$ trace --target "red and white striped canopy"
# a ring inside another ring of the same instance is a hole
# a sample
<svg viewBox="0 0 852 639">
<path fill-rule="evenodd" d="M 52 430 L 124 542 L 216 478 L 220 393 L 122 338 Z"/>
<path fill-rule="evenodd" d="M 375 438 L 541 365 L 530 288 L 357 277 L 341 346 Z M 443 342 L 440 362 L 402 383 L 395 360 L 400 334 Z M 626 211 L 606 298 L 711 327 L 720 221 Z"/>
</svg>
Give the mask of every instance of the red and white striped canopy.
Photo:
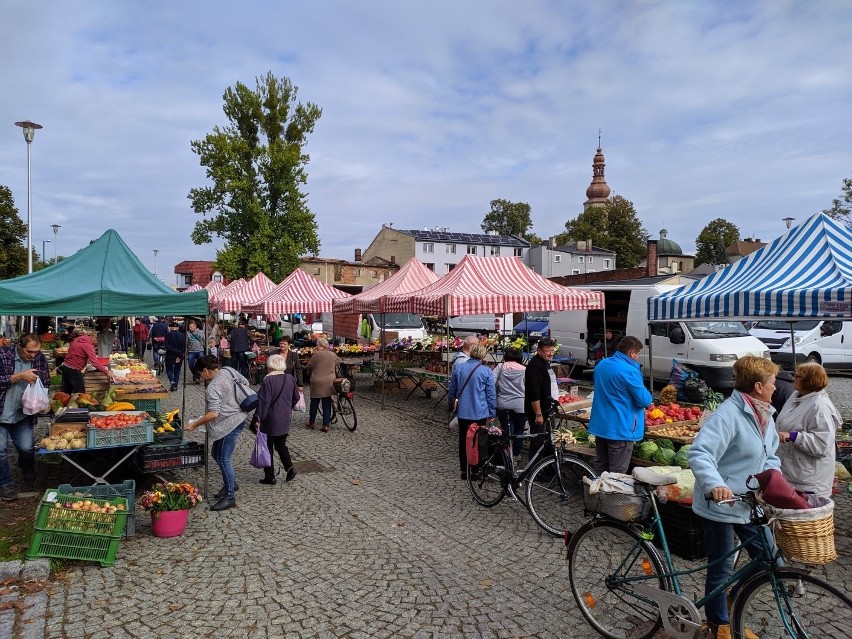
<svg viewBox="0 0 852 639">
<path fill-rule="evenodd" d="M 411 258 L 397 273 L 380 283 L 350 298 L 335 300 L 333 304 L 333 312 L 341 314 L 380 313 L 385 311 L 385 297 L 395 295 L 401 295 L 419 290 L 437 281 L 440 277 L 429 269 L 421 262 L 415 258 Z"/>
<path fill-rule="evenodd" d="M 203 288 L 208 291 L 209 298 L 215 297 L 214 296 L 226 287 L 221 281 L 211 281 Z"/>
<path fill-rule="evenodd" d="M 385 312 L 404 312 L 445 317 L 491 313 L 500 314 L 541 310 L 579 310 L 604 308 L 604 298 L 602 292 L 573 289 L 561 286 L 536 273 L 522 263 L 518 257 L 485 257 L 466 255 L 452 271 L 434 283 L 418 291 L 403 295 L 390 296 L 385 299 Z"/>
<path fill-rule="evenodd" d="M 261 299 L 271 292 L 275 287 L 274 282 L 261 272 L 259 272 L 240 288 L 217 299 L 217 310 L 224 312 L 231 313 L 237 312 L 255 304 Z"/>
<path fill-rule="evenodd" d="M 190 293 L 198 291 L 203 290 L 201 286 L 197 284 L 194 284 L 189 287 L 181 292 L 184 293 Z"/>
<path fill-rule="evenodd" d="M 219 305 L 227 296 L 234 295 L 242 288 L 245 286 L 246 282 L 243 278 L 241 278 L 230 283 L 226 286 L 210 297 L 209 303 L 211 310 L 220 310 Z"/>
<path fill-rule="evenodd" d="M 249 313 L 262 314 L 268 317 L 272 317 L 284 313 L 315 313 L 328 312 L 332 310 L 332 301 L 336 299 L 351 297 L 349 294 L 317 280 L 309 275 L 303 269 L 297 268 L 283 281 L 265 296 L 243 310 Z"/>
</svg>

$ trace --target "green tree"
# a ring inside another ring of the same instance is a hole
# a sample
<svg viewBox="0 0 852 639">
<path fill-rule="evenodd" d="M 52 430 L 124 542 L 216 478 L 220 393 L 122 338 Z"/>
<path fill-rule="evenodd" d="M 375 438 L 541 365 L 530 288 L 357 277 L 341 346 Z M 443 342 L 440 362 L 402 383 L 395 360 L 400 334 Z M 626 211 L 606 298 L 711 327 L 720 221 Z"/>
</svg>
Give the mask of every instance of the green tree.
<svg viewBox="0 0 852 639">
<path fill-rule="evenodd" d="M 833 200 L 831 208 L 821 211 L 825 214 L 848 225 L 852 225 L 852 179 L 847 178 L 843 180 L 840 197 Z"/>
<path fill-rule="evenodd" d="M 717 218 L 706 225 L 696 238 L 696 249 L 695 266 L 703 264 L 728 264 L 727 247 L 740 239 L 740 231 L 737 226 L 721 218 Z"/>
<path fill-rule="evenodd" d="M 609 196 L 605 205 L 590 207 L 576 218 L 565 223 L 566 231 L 556 236 L 557 244 L 566 244 L 589 239 L 595 247 L 608 249 L 616 252 L 618 268 L 629 268 L 638 266 L 646 258 L 648 234 L 638 217 L 634 205 L 630 200 L 618 195 Z"/>
<path fill-rule="evenodd" d="M 11 190 L 7 186 L 0 185 L 0 244 L 3 248 L 0 252 L 0 279 L 7 279 L 27 274 L 27 257 L 26 248 L 27 226 L 19 216 Z"/>
<path fill-rule="evenodd" d="M 513 235 L 524 239 L 534 244 L 540 243 L 540 238 L 530 231 L 532 227 L 530 204 L 523 202 L 514 203 L 503 199 L 495 199 L 490 202 L 491 210 L 485 216 L 481 225 L 483 232 L 495 231 L 501 235 Z"/>
<path fill-rule="evenodd" d="M 230 124 L 221 128 L 217 126 L 202 140 L 191 141 L 192 151 L 198 155 L 213 185 L 190 189 L 189 197 L 193 210 L 206 218 L 195 225 L 191 238 L 197 244 L 210 243 L 214 235 L 224 239 L 224 248 L 216 252 L 216 268 L 230 278 L 249 277 L 261 270 L 274 281 L 279 281 L 298 267 L 300 254 L 318 254 L 320 244 L 315 216 L 307 207 L 307 194 L 301 190 L 307 181 L 306 165 L 311 158 L 304 151 L 307 140 L 322 112 L 314 103 L 297 103 L 297 89 L 288 78 L 278 79 L 270 72 L 256 80 L 255 91 L 240 82 L 225 91 L 223 110 Z"/>
</svg>

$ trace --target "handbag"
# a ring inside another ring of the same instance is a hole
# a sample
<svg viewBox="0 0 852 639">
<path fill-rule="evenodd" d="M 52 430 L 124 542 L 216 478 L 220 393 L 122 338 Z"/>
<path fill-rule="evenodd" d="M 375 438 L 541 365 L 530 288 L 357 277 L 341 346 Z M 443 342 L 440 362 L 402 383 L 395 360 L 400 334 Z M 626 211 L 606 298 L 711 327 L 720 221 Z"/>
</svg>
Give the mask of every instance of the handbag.
<svg viewBox="0 0 852 639">
<path fill-rule="evenodd" d="M 458 392 L 458 396 L 454 398 L 449 410 L 451 414 L 455 414 L 457 412 L 459 399 L 464 389 L 471 378 L 473 374 L 477 368 L 483 364 L 481 362 L 474 367 L 468 375 Z"/>
<path fill-rule="evenodd" d="M 237 379 L 229 369 L 228 371 L 234 381 L 235 391 L 235 396 L 239 404 L 240 409 L 246 413 L 253 411 L 257 408 L 260 400 L 259 396 L 252 390 L 247 388 L 241 383 Z M 242 395 L 244 399 L 240 400 L 240 392 Z"/>
<path fill-rule="evenodd" d="M 270 453 L 266 434 L 258 430 L 255 441 L 255 445 L 250 458 L 250 465 L 256 468 L 266 468 L 272 466 L 272 458 Z"/>
</svg>

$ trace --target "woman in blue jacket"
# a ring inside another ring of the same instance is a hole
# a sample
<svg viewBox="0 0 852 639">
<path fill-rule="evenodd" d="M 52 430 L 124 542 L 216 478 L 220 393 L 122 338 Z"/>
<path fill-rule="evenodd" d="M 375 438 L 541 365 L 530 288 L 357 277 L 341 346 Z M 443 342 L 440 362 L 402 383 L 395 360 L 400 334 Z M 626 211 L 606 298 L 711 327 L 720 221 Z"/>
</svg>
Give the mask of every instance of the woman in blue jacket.
<svg viewBox="0 0 852 639">
<path fill-rule="evenodd" d="M 448 392 L 450 408 L 458 397 L 457 415 L 459 424 L 459 459 L 461 471 L 461 479 L 467 479 L 466 435 L 470 426 L 475 423 L 484 425 L 485 421 L 496 416 L 496 394 L 494 377 L 490 368 L 482 362 L 488 351 L 484 346 L 477 344 L 470 349 L 470 359 L 459 365 L 454 366 Z"/>
<path fill-rule="evenodd" d="M 774 408 L 771 403 L 778 366 L 768 359 L 747 355 L 734 362 L 735 390 L 705 421 L 688 453 L 689 466 L 695 477 L 695 493 L 692 509 L 702 520 L 709 564 L 733 550 L 735 533 L 742 541 L 755 535 L 757 529 L 750 522 L 750 508 L 746 503 L 721 504 L 717 503 L 748 491 L 746 483 L 749 476 L 771 468 L 780 470 L 780 461 L 776 454 L 779 442 L 773 419 Z M 705 612 L 714 638 L 731 637 L 726 597 L 723 593 L 706 603 Z M 732 574 L 733 557 L 707 569 L 704 594 L 713 590 Z M 751 557 L 759 552 L 759 546 L 756 540 L 745 547 Z"/>
</svg>

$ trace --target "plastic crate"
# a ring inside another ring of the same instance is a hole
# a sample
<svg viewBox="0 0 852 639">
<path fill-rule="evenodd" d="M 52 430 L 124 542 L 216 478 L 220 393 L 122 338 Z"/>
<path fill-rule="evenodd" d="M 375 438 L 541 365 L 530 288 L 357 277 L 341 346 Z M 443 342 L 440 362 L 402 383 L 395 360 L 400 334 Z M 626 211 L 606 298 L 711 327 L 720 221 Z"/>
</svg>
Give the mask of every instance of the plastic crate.
<svg viewBox="0 0 852 639">
<path fill-rule="evenodd" d="M 44 495 L 37 511 L 35 529 L 45 531 L 53 531 L 81 533 L 92 536 L 120 537 L 126 525 L 129 505 L 125 497 L 114 497 L 107 499 L 83 496 L 74 496 L 61 494 L 58 489 L 49 489 Z M 124 506 L 124 510 L 109 514 L 55 507 L 58 502 L 68 503 L 81 502 L 90 500 L 100 506 L 110 503 Z"/>
<path fill-rule="evenodd" d="M 74 487 L 69 484 L 63 484 L 58 487 L 59 493 L 65 495 L 78 495 L 82 494 L 98 498 L 112 499 L 114 497 L 124 497 L 127 501 L 127 518 L 124 533 L 125 536 L 133 536 L 135 532 L 135 488 L 136 482 L 133 480 L 125 480 L 122 484 L 106 485 L 101 484 L 90 486 Z"/>
<path fill-rule="evenodd" d="M 108 567 L 114 564 L 120 541 L 120 536 L 111 537 L 99 536 L 78 533 L 35 530 L 26 555 L 26 559 L 34 559 L 40 557 L 99 562 L 103 567 Z"/>
<path fill-rule="evenodd" d="M 675 503 L 658 504 L 663 526 L 669 547 L 671 552 L 685 559 L 691 560 L 700 559 L 706 557 L 706 552 L 703 528 L 699 517 L 692 511 L 691 507 Z M 660 546 L 660 539 L 655 535 L 654 544 Z"/>
<path fill-rule="evenodd" d="M 130 427 L 109 429 L 87 428 L 87 448 L 93 448 L 122 445 L 143 444 L 153 442 L 153 425 L 151 421 L 146 421 Z"/>
<path fill-rule="evenodd" d="M 128 399 L 127 401 L 135 406 L 136 410 L 145 411 L 152 413 L 160 413 L 160 399 Z"/>
<path fill-rule="evenodd" d="M 202 444 L 194 442 L 188 442 L 183 444 L 171 445 L 152 445 L 141 448 L 139 455 L 139 466 L 142 472 L 155 472 L 163 470 L 167 470 L 198 467 L 203 466 L 205 457 L 205 450 Z"/>
</svg>

